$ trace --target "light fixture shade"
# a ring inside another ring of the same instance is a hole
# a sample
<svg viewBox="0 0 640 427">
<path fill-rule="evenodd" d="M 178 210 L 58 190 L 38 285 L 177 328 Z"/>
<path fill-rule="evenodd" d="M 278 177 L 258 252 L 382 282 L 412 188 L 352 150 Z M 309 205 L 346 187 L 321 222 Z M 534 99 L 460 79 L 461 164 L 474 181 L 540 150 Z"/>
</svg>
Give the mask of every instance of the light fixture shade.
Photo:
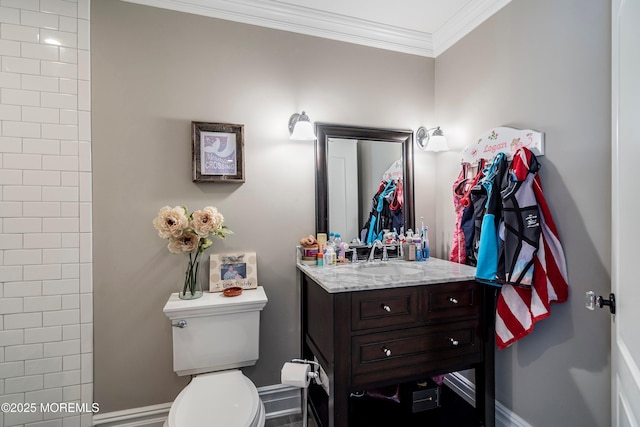
<svg viewBox="0 0 640 427">
<path fill-rule="evenodd" d="M 416 142 L 419 148 L 425 151 L 437 152 L 442 151 L 448 151 L 449 149 L 446 139 L 440 127 L 429 129 L 422 127 L 420 127 L 416 134 Z"/>
<path fill-rule="evenodd" d="M 435 135 L 430 137 L 427 145 L 425 149 L 427 151 L 439 152 L 440 151 L 448 151 L 449 149 L 445 135 Z"/>
<path fill-rule="evenodd" d="M 315 140 L 316 138 L 314 133 L 313 126 L 309 121 L 300 121 L 295 124 L 294 129 L 289 139 L 296 140 Z"/>
<path fill-rule="evenodd" d="M 291 117 L 289 123 L 290 139 L 295 140 L 315 140 L 316 136 L 314 132 L 313 126 L 308 117 L 303 110 L 302 114 L 294 113 Z"/>
</svg>

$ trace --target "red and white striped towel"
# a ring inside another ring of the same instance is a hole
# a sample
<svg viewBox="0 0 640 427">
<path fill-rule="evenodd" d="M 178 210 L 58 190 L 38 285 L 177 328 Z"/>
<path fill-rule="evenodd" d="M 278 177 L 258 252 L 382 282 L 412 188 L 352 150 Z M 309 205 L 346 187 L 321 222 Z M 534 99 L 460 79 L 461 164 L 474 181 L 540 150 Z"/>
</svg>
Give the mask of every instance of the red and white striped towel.
<svg viewBox="0 0 640 427">
<path fill-rule="evenodd" d="M 531 288 L 516 287 L 511 285 L 503 285 L 497 302 L 496 313 L 496 340 L 499 349 L 503 349 L 531 332 L 536 322 L 547 317 L 551 314 L 550 303 L 555 302 L 559 303 L 567 301 L 568 295 L 568 283 L 565 258 L 556 227 L 551 215 L 543 193 L 539 175 L 535 176 L 533 188 L 540 211 L 541 234 L 539 246 L 534 263 L 533 283 Z M 525 148 L 519 150 L 527 150 L 523 154 L 528 158 L 531 153 Z"/>
</svg>

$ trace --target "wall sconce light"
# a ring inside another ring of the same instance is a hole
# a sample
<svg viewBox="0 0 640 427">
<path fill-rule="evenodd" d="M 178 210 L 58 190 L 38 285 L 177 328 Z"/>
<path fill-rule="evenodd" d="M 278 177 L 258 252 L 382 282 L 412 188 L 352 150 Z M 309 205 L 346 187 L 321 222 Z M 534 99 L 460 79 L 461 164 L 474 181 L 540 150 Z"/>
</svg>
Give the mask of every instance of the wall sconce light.
<svg viewBox="0 0 640 427">
<path fill-rule="evenodd" d="M 424 127 L 420 127 L 416 132 L 416 143 L 420 150 L 437 152 L 440 151 L 448 151 L 449 149 L 446 139 L 440 127 L 427 129 Z"/>
<path fill-rule="evenodd" d="M 295 113 L 290 117 L 289 124 L 290 139 L 295 140 L 315 140 L 316 138 L 313 127 L 308 116 L 307 116 L 304 111 L 301 114 Z"/>
</svg>

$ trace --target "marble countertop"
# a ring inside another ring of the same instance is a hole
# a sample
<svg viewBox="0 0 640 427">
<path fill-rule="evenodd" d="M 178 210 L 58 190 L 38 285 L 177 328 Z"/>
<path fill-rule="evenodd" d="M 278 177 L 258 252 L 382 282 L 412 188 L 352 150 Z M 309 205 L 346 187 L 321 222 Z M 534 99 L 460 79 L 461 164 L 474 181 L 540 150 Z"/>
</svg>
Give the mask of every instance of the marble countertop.
<svg viewBox="0 0 640 427">
<path fill-rule="evenodd" d="M 424 261 L 417 262 L 398 260 L 363 262 L 352 264 L 327 266 L 319 267 L 315 265 L 309 265 L 298 262 L 297 268 L 316 282 L 329 293 L 334 293 L 424 285 L 475 280 L 475 268 L 469 266 L 435 258 L 430 258 Z"/>
</svg>

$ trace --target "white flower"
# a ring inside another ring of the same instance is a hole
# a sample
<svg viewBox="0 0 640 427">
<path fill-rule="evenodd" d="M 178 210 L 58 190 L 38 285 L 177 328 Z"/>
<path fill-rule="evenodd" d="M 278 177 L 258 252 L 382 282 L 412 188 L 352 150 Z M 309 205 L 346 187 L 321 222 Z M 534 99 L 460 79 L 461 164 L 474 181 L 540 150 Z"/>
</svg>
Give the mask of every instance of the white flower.
<svg viewBox="0 0 640 427">
<path fill-rule="evenodd" d="M 167 246 L 170 252 L 175 253 L 189 253 L 198 250 L 200 238 L 193 230 L 188 229 L 179 237 L 171 237 Z"/>
<path fill-rule="evenodd" d="M 196 258 L 213 244 L 211 237 L 224 239 L 226 234 L 232 234 L 232 231 L 223 225 L 224 217 L 215 207 L 209 206 L 189 214 L 186 207 L 177 206 L 173 208 L 164 205 L 159 211 L 157 216 L 153 221 L 153 225 L 158 231 L 159 236 L 169 240 L 167 248 L 172 253 L 196 254 Z"/>
<path fill-rule="evenodd" d="M 189 221 L 186 215 L 186 208 L 178 206 L 172 208 L 168 206 L 165 206 L 159 210 L 158 215 L 153 221 L 154 227 L 158 230 L 159 236 L 166 239 L 172 237 L 176 238 L 181 236 L 184 232 L 188 225 Z"/>
<path fill-rule="evenodd" d="M 202 237 L 206 237 L 215 232 L 221 227 L 224 220 L 224 217 L 219 213 L 215 207 L 208 206 L 201 210 L 195 211 L 192 215 L 190 226 L 196 233 Z"/>
</svg>

